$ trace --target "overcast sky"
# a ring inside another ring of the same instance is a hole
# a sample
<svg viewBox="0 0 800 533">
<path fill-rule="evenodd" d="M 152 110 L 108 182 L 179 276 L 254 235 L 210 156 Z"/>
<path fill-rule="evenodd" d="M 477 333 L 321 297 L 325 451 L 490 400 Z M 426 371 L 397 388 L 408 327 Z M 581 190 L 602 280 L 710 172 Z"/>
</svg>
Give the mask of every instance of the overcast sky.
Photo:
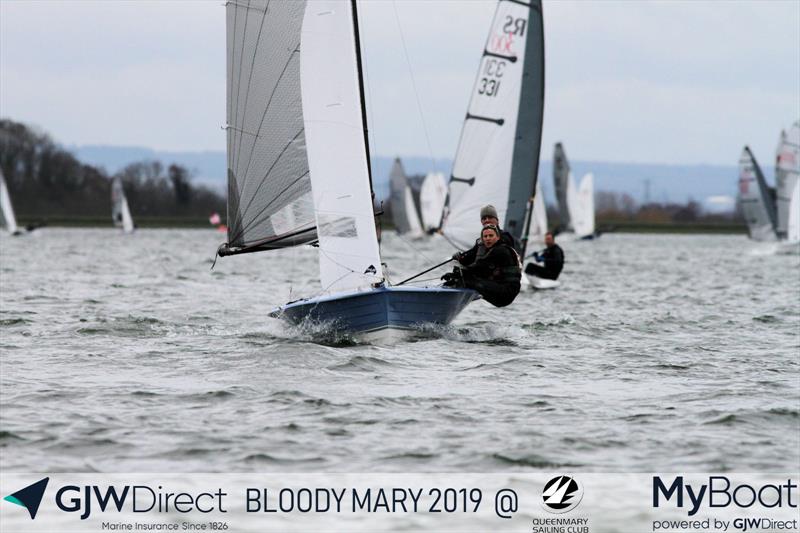
<svg viewBox="0 0 800 533">
<path fill-rule="evenodd" d="M 772 163 L 780 130 L 800 118 L 800 0 L 747 1 L 545 1 L 546 81 L 543 157 L 550 160 L 554 141 L 564 141 L 571 158 L 585 160 L 736 165 L 742 145 L 749 144 L 763 164 Z M 225 150 L 225 11 L 222 1 L 126 2 L 75 1 L 39 2 L 0 0 L 0 116 L 40 126 L 64 145 L 106 144 L 143 146 L 161 150 Z M 369 109 L 376 154 L 452 158 L 495 4 L 494 0 L 362 0 L 362 42 L 367 60 Z M 407 60 L 411 63 L 426 127 L 417 106 Z M 399 27 L 405 36 L 409 59 L 404 55 Z"/>
</svg>

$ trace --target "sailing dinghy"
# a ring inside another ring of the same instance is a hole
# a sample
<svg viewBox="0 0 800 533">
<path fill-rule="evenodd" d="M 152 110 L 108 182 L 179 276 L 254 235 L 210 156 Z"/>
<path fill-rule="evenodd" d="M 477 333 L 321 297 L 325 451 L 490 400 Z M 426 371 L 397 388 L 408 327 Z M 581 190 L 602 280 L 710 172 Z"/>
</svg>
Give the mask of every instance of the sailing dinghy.
<svg viewBox="0 0 800 533">
<path fill-rule="evenodd" d="M 779 242 L 779 251 L 782 253 L 796 254 L 800 253 L 800 180 L 796 180 L 792 194 L 790 198 L 788 209 L 789 211 L 787 223 L 787 230 L 786 239 Z"/>
<path fill-rule="evenodd" d="M 118 176 L 113 178 L 111 191 L 112 213 L 112 217 L 115 227 L 122 228 L 124 233 L 128 234 L 134 232 L 134 225 L 125 194 L 121 177 Z"/>
<path fill-rule="evenodd" d="M 400 158 L 395 158 L 390 174 L 390 198 L 393 222 L 397 233 L 412 238 L 422 238 L 424 234 L 419 215 L 413 199 L 411 188 L 401 162 Z"/>
<path fill-rule="evenodd" d="M 5 227 L 7 232 L 14 236 L 22 235 L 23 231 L 18 227 L 6 182 L 2 172 L 0 169 L 0 209 Z"/>
<path fill-rule="evenodd" d="M 745 146 L 742 152 L 739 162 L 739 200 L 748 228 L 750 238 L 755 241 L 770 242 L 777 240 L 776 225 L 777 216 L 775 202 L 761 170 L 749 147 Z"/>
<path fill-rule="evenodd" d="M 317 0 L 312 2 L 227 2 L 228 222 L 228 242 L 217 251 L 222 256 L 317 243 L 322 296 L 291 302 L 273 311 L 270 316 L 282 318 L 293 324 L 324 323 L 329 331 L 368 340 L 402 335 L 422 324 L 447 324 L 478 295 L 470 289 L 391 287 L 385 278 L 379 251 L 373 207 L 356 3 L 352 0 Z"/>
<path fill-rule="evenodd" d="M 789 220 L 800 208 L 797 204 L 791 204 L 796 184 L 800 181 L 800 121 L 796 121 L 787 133 L 782 130 L 777 150 L 775 170 L 776 182 L 776 195 L 777 221 L 776 232 L 779 238 L 784 239 L 789 238 Z"/>
<path fill-rule="evenodd" d="M 481 207 L 487 204 L 495 205 L 503 230 L 509 232 L 520 245 L 522 258 L 530 227 L 529 211 L 533 208 L 534 192 L 536 188 L 542 128 L 544 96 L 544 39 L 541 1 L 500 0 L 497 5 L 489 36 L 483 51 L 478 72 L 464 122 L 453 166 L 441 229 L 445 237 L 459 249 L 464 250 L 474 246 L 480 230 L 479 215 Z"/>
</svg>

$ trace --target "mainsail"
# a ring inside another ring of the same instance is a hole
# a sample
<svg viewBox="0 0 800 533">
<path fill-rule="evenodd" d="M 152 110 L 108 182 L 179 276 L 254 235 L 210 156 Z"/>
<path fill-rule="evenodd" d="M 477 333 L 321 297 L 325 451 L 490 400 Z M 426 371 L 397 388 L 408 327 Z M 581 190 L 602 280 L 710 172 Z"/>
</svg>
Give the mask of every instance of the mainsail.
<svg viewBox="0 0 800 533">
<path fill-rule="evenodd" d="M 420 209 L 423 226 L 426 231 L 437 229 L 441 223 L 442 213 L 445 203 L 447 195 L 447 184 L 443 174 L 439 172 L 431 172 L 426 175 L 420 190 Z"/>
<path fill-rule="evenodd" d="M 560 142 L 555 144 L 553 159 L 553 174 L 555 193 L 557 201 L 559 213 L 559 225 L 562 232 L 572 231 L 573 227 L 568 202 L 568 192 L 572 178 L 570 166 L 563 146 Z"/>
<path fill-rule="evenodd" d="M 789 204 L 789 213 L 787 225 L 787 241 L 791 243 L 800 243 L 800 180 L 796 180 L 795 184 Z"/>
<path fill-rule="evenodd" d="M 532 219 L 530 227 L 528 242 L 544 242 L 544 237 L 548 230 L 548 224 L 546 206 L 542 192 L 540 183 L 537 181 L 533 203 L 532 214 L 531 212 Z"/>
<path fill-rule="evenodd" d="M 403 234 L 422 235 L 422 228 L 417 210 L 414 203 L 410 187 L 400 159 L 396 157 L 390 172 L 390 199 L 393 221 L 397 232 Z"/>
<path fill-rule="evenodd" d="M 305 0 L 286 2 L 270 2 L 266 0 L 232 0 L 227 3 L 227 147 L 228 169 L 228 242 L 219 249 L 221 255 L 285 247 L 312 242 L 317 239 L 308 163 L 300 81 L 300 51 L 301 29 L 306 8 Z"/>
<path fill-rule="evenodd" d="M 365 132 L 357 39 L 354 27 L 354 5 L 340 0 L 317 0 L 308 3 L 302 27 L 301 85 L 308 159 L 319 240 L 320 275 L 323 291 L 332 292 L 366 289 L 383 280 L 373 209 Z"/>
<path fill-rule="evenodd" d="M 112 219 L 116 227 L 121 227 L 125 233 L 130 233 L 134 231 L 134 225 L 125 194 L 121 177 L 117 176 L 112 181 L 111 193 L 112 211 Z"/>
<path fill-rule="evenodd" d="M 593 180 L 593 174 L 589 173 L 582 178 L 579 186 L 576 189 L 571 179 L 568 184 L 568 200 L 570 216 L 575 234 L 580 238 L 592 236 L 595 231 L 594 197 Z"/>
<path fill-rule="evenodd" d="M 776 178 L 777 208 L 777 225 L 776 230 L 779 237 L 783 238 L 787 236 L 789 219 L 792 213 L 790 204 L 795 185 L 800 179 L 800 121 L 796 121 L 788 132 L 781 132 L 781 137 L 777 148 L 775 174 Z"/>
<path fill-rule="evenodd" d="M 772 241 L 776 239 L 775 227 L 776 223 L 776 211 L 773 199 L 762 172 L 749 148 L 745 146 L 742 152 L 739 163 L 739 200 L 748 228 L 751 239 L 759 241 Z"/>
<path fill-rule="evenodd" d="M 503 229 L 508 231 L 518 240 L 524 240 L 526 212 L 536 184 L 538 168 L 544 97 L 544 38 L 541 0 L 499 0 L 481 60 L 454 161 L 442 228 L 445 236 L 460 248 L 470 247 L 478 236 L 479 214 L 482 205 L 491 204 L 496 207 Z"/>
<path fill-rule="evenodd" d="M 2 171 L 0 171 L 0 209 L 2 216 L 2 218 L 8 232 L 12 234 L 18 234 L 20 231 L 17 224 L 6 182 Z"/>
</svg>

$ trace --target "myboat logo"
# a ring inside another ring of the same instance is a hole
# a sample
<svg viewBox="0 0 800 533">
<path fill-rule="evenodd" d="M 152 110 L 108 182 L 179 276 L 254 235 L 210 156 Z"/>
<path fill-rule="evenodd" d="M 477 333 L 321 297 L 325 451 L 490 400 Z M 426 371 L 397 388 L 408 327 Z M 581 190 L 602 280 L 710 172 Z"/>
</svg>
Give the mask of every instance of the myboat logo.
<svg viewBox="0 0 800 533">
<path fill-rule="evenodd" d="M 35 519 L 37 513 L 47 485 L 49 481 L 49 476 L 11 494 L 5 497 L 4 500 L 26 508 L 30 515 L 31 519 Z"/>
<path fill-rule="evenodd" d="M 576 479 L 569 476 L 560 475 L 553 478 L 548 481 L 543 488 L 541 505 L 547 511 L 551 513 L 558 514 L 566 513 L 577 507 L 581 501 L 584 493 L 583 487 Z"/>
</svg>

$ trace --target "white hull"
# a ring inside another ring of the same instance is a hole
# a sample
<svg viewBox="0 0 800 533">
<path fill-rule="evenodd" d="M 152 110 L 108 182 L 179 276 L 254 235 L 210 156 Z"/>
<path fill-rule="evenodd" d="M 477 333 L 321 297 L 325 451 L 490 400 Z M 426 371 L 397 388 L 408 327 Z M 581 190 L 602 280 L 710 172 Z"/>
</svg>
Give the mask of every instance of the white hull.
<svg viewBox="0 0 800 533">
<path fill-rule="evenodd" d="M 533 289 L 540 290 L 545 290 L 554 289 L 560 286 L 561 282 L 557 280 L 552 280 L 540 278 L 532 275 L 526 274 L 526 277 L 530 285 Z"/>
</svg>

